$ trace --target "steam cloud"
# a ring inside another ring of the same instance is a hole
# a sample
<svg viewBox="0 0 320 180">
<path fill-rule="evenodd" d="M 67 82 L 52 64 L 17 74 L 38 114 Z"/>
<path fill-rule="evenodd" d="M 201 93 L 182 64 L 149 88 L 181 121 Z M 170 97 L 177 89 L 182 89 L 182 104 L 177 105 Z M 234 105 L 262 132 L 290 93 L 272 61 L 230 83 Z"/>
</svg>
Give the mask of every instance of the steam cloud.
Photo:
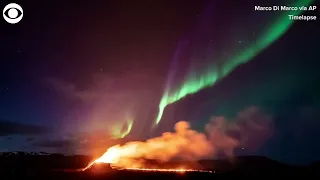
<svg viewBox="0 0 320 180">
<path fill-rule="evenodd" d="M 223 153 L 228 156 L 232 156 L 235 148 L 240 147 L 253 148 L 258 148 L 271 134 L 272 127 L 271 118 L 263 113 L 257 108 L 251 107 L 239 113 L 234 120 L 228 120 L 223 117 L 213 117 L 209 123 L 205 126 L 206 133 L 201 133 L 191 129 L 189 123 L 185 121 L 178 122 L 175 126 L 175 132 L 167 132 L 162 134 L 162 136 L 150 139 L 144 142 L 130 142 L 122 146 L 118 145 L 112 147 L 102 156 L 95 162 L 111 162 L 123 167 L 134 166 L 139 166 L 136 159 L 145 159 L 156 160 L 162 162 L 166 162 L 176 158 L 180 158 L 185 160 L 194 161 L 204 158 L 212 158 L 219 153 Z"/>
</svg>

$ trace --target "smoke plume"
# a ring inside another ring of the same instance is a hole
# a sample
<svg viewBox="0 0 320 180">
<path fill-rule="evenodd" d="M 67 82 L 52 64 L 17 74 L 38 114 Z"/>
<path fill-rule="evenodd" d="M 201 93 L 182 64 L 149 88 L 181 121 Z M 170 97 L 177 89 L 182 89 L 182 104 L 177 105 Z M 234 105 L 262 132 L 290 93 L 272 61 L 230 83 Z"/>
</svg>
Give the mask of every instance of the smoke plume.
<svg viewBox="0 0 320 180">
<path fill-rule="evenodd" d="M 154 160 L 162 162 L 166 162 L 176 158 L 191 161 L 195 161 L 204 158 L 214 158 L 217 154 L 222 152 L 227 156 L 232 156 L 236 147 L 257 148 L 269 137 L 271 128 L 271 118 L 261 112 L 258 108 L 252 107 L 240 112 L 234 120 L 228 120 L 223 117 L 213 117 L 205 128 L 206 132 L 202 133 L 191 129 L 189 123 L 185 121 L 181 121 L 175 124 L 175 132 L 166 132 L 162 134 L 162 136 L 149 139 L 143 142 L 141 141 L 129 142 L 122 146 L 118 145 L 109 148 L 105 154 L 95 161 L 98 162 L 103 162 L 116 164 L 117 166 L 128 167 L 142 167 L 141 162 L 136 159 L 145 159 Z"/>
</svg>

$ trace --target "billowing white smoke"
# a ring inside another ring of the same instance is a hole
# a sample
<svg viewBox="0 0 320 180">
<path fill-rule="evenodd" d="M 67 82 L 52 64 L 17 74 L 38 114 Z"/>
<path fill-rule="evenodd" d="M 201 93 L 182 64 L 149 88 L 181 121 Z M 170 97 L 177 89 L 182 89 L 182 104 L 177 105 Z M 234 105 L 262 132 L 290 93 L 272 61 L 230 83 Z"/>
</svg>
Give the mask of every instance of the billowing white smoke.
<svg viewBox="0 0 320 180">
<path fill-rule="evenodd" d="M 263 114 L 259 109 L 252 107 L 240 112 L 234 120 L 227 120 L 223 117 L 213 117 L 210 122 L 206 126 L 206 133 L 201 133 L 191 129 L 189 123 L 185 121 L 178 122 L 175 126 L 175 132 L 168 132 L 164 133 L 159 137 L 152 138 L 146 141 L 141 141 L 129 142 L 122 146 L 118 145 L 109 148 L 105 154 L 96 161 L 101 162 L 113 163 L 123 167 L 134 166 L 138 166 L 139 162 L 135 161 L 138 159 L 149 159 L 164 162 L 168 161 L 174 158 L 180 158 L 185 160 L 194 161 L 203 158 L 211 158 L 221 152 L 228 156 L 232 156 L 235 148 L 242 147 L 254 148 L 258 147 L 269 137 L 271 130 L 271 118 Z"/>
</svg>

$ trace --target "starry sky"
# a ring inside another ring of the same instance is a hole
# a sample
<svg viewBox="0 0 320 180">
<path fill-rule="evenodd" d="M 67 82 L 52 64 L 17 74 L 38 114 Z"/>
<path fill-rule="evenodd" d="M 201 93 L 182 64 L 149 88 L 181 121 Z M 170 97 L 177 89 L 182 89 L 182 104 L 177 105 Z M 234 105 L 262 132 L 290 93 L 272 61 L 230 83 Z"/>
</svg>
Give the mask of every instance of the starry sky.
<svg viewBox="0 0 320 180">
<path fill-rule="evenodd" d="M 23 21 L 13 25 L 0 20 L 0 151 L 40 151 L 85 154 L 99 154 L 112 145 L 132 140 L 143 140 L 173 129 L 175 123 L 181 120 L 189 121 L 194 129 L 202 131 L 212 116 L 222 116 L 232 121 L 236 120 L 237 114 L 253 106 L 260 109 L 272 118 L 272 132 L 270 137 L 259 144 L 259 148 L 240 147 L 238 155 L 264 155 L 280 161 L 292 164 L 306 164 L 320 159 L 318 139 L 320 135 L 320 95 L 318 63 L 319 23 L 312 21 L 289 22 L 284 12 L 254 12 L 254 5 L 283 5 L 297 2 L 315 4 L 319 2 L 305 0 L 259 1 L 247 0 L 239 2 L 212 0 L 138 1 L 107 0 L 109 1 L 92 2 L 54 1 L 50 2 L 36 1 L 14 1 L 22 6 L 24 13 Z M 155 125 L 162 102 L 166 104 L 160 119 Z M 12 1 L 1 1 L 0 8 Z"/>
</svg>

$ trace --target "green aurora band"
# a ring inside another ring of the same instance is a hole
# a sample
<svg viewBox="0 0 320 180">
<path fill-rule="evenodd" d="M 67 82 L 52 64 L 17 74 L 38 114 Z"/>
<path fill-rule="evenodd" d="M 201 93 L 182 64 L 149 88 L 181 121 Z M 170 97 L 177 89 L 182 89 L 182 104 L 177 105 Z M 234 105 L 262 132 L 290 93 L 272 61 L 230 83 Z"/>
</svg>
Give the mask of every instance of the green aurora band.
<svg viewBox="0 0 320 180">
<path fill-rule="evenodd" d="M 118 123 L 112 126 L 110 130 L 111 134 L 111 139 L 120 139 L 126 137 L 131 131 L 133 126 L 134 120 L 134 118 L 129 114 L 127 114 L 126 119 L 124 122 L 120 123 Z"/>
<path fill-rule="evenodd" d="M 157 117 L 154 126 L 158 125 L 163 115 L 165 107 L 169 105 L 176 102 L 188 95 L 196 93 L 201 90 L 208 87 L 212 86 L 232 72 L 235 68 L 242 64 L 247 63 L 283 35 L 293 24 L 294 20 L 289 20 L 288 15 L 299 15 L 303 12 L 299 10 L 297 11 L 283 11 L 281 15 L 276 18 L 270 26 L 268 26 L 264 32 L 260 34 L 254 43 L 252 43 L 246 48 L 242 51 L 234 54 L 223 63 L 219 64 L 219 68 L 214 64 L 209 67 L 207 71 L 200 72 L 200 75 L 194 75 L 194 72 L 189 72 L 189 73 L 183 83 L 177 89 L 172 92 L 170 88 L 166 88 L 162 97 L 159 104 L 159 109 Z M 314 0 L 298 0 L 291 5 L 297 7 L 310 5 Z"/>
</svg>

